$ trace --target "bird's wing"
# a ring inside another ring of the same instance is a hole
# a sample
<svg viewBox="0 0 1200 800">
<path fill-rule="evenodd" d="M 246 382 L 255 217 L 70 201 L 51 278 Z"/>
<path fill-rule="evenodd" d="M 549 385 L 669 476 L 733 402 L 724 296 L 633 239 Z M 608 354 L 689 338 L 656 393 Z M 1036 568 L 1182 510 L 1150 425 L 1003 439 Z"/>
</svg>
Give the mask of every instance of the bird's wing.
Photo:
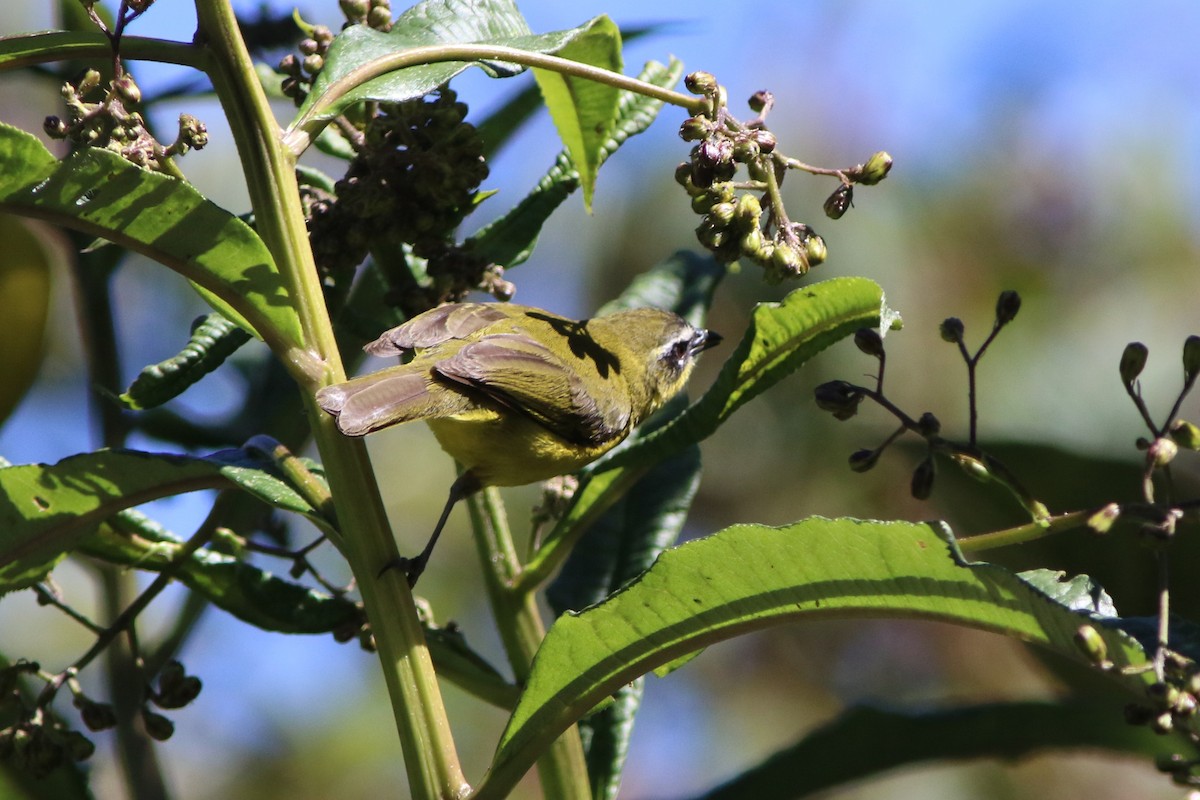
<svg viewBox="0 0 1200 800">
<path fill-rule="evenodd" d="M 400 325 L 385 332 L 362 349 L 375 356 L 395 356 L 418 349 L 427 348 L 452 339 L 461 339 L 496 322 L 513 316 L 518 307 L 479 303 L 458 303 L 438 307 L 422 313 Z"/>
<path fill-rule="evenodd" d="M 624 387 L 612 386 L 597 374 L 592 362 L 571 356 L 561 357 L 530 336 L 516 332 L 492 334 L 466 345 L 452 355 L 435 363 L 434 372 L 446 379 L 473 387 L 500 404 L 525 414 L 568 442 L 592 446 L 610 442 L 626 433 L 630 419 L 629 396 Z M 597 388 L 590 392 L 588 384 Z"/>
<path fill-rule="evenodd" d="M 426 369 L 414 369 L 407 365 L 401 365 L 320 389 L 316 395 L 317 404 L 324 410 L 336 416 L 339 430 L 349 436 L 361 436 L 382 428 L 414 420 L 461 413 L 478 406 L 464 394 L 442 390 L 430 392 L 431 377 Z"/>
</svg>

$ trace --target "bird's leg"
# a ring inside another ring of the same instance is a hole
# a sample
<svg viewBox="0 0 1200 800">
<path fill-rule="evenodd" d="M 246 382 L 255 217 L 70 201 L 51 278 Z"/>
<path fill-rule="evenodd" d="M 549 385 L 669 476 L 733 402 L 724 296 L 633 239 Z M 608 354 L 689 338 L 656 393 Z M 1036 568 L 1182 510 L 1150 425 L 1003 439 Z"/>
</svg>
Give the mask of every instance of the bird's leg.
<svg viewBox="0 0 1200 800">
<path fill-rule="evenodd" d="M 415 586 L 417 580 L 423 572 L 439 537 L 455 504 L 483 487 L 471 471 L 466 471 L 457 478 L 452 485 L 445 505 L 433 532 L 420 554 L 413 558 L 402 558 L 388 564 L 380 571 L 380 575 L 394 567 L 402 568 L 406 574 L 410 588 Z"/>
</svg>

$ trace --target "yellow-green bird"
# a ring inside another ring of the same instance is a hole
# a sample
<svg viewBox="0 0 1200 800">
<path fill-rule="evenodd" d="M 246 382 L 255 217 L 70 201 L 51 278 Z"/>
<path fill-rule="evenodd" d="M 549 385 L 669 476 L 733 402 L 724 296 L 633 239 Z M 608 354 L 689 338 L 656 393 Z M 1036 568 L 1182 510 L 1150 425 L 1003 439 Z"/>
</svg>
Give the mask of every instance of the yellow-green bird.
<svg viewBox="0 0 1200 800">
<path fill-rule="evenodd" d="M 482 487 L 523 485 L 576 471 L 617 445 L 641 422 L 682 389 L 700 352 L 720 342 L 720 335 L 693 326 L 672 312 L 648 308 L 628 310 L 578 322 L 533 307 L 496 303 L 458 303 L 429 310 L 388 331 L 363 349 L 374 355 L 409 357 L 407 363 L 321 389 L 316 396 L 319 407 L 337 416 L 337 427 L 352 437 L 413 420 L 426 420 L 443 449 L 463 466 L 429 542 L 419 556 L 404 562 L 410 585 L 420 576 L 454 504 Z"/>
</svg>

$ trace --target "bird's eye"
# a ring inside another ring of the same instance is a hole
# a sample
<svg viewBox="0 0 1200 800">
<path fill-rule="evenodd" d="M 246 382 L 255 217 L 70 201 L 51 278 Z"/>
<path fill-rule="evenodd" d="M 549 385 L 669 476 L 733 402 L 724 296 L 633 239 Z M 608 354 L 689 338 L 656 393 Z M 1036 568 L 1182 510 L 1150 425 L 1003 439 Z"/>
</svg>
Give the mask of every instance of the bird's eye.
<svg viewBox="0 0 1200 800">
<path fill-rule="evenodd" d="M 682 366 L 687 361 L 690 356 L 690 342 L 686 340 L 679 340 L 672 344 L 670 350 L 670 360 L 678 366 Z"/>
</svg>

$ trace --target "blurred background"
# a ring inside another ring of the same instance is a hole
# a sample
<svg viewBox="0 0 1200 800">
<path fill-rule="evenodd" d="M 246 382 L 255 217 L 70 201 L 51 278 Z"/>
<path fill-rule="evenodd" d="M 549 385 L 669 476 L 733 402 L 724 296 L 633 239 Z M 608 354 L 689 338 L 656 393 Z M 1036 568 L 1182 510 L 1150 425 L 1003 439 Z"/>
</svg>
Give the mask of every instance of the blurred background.
<svg viewBox="0 0 1200 800">
<path fill-rule="evenodd" d="M 1152 353 L 1142 381 L 1151 411 L 1163 416 L 1179 391 L 1181 342 L 1195 331 L 1200 191 L 1200 6 L 1189 2 L 1089 3 L 990 0 L 966 4 L 833 0 L 745 4 L 616 0 L 594 4 L 526 0 L 519 5 L 536 32 L 568 28 L 604 12 L 623 27 L 661 26 L 626 47 L 626 72 L 672 54 L 724 83 L 735 111 L 759 88 L 776 94 L 769 122 L 784 152 L 813 164 L 847 168 L 886 148 L 896 165 L 883 185 L 858 189 L 855 208 L 835 223 L 820 211 L 834 181 L 793 173 L 784 185 L 789 211 L 825 236 L 830 256 L 807 280 L 858 274 L 878 281 L 906 325 L 888 337 L 888 395 L 913 416 L 933 410 L 950 437 L 966 438 L 966 368 L 936 330 L 948 315 L 965 321 L 968 344 L 983 341 L 1000 290 L 1017 289 L 1025 305 L 980 364 L 980 435 L 1055 512 L 1137 497 L 1140 420 L 1118 381 L 1117 362 L 1126 341 L 1141 340 Z M 997 636 L 926 622 L 850 621 L 789 626 L 722 644 L 665 679 L 649 678 L 622 797 L 682 799 L 735 774 L 858 702 L 912 709 L 1055 695 L 1061 688 L 1037 654 Z M 266 634 L 211 611 L 181 657 L 206 686 L 161 751 L 177 798 L 391 796 L 404 774 L 376 661 L 350 644 Z M 874 364 L 843 342 L 742 411 L 702 447 L 706 473 L 686 535 L 699 537 L 738 521 L 781 524 L 814 515 L 948 520 L 962 535 L 1020 522 L 1020 509 L 990 489 L 941 472 L 929 503 L 908 497 L 909 477 L 922 452 L 897 447 L 866 476 L 849 472 L 846 457 L 885 438 L 892 421 L 872 408 L 843 424 L 816 410 L 811 389 L 835 377 L 860 382 Z M 674 135 L 684 115 L 670 108 L 648 132 L 627 144 L 601 171 L 592 215 L 574 197 L 552 218 L 531 261 L 508 273 L 520 302 L 585 317 L 620 291 L 630 278 L 680 249 L 695 249 L 695 217 L 671 174 L 689 147 Z M 1018 761 L 923 765 L 836 791 L 837 798 L 1177 797 L 1180 793 L 1147 762 L 1092 753 L 1052 753 Z M 0 431 L 0 455 L 15 463 L 55 460 L 97 446 L 89 424 L 71 290 L 61 270 L 40 380 Z M 116 279 L 126 376 L 177 351 L 202 304 L 174 274 L 133 262 Z M 423 426 L 379 433 L 371 443 L 403 549 L 415 549 L 435 520 L 454 473 Z M 1092 539 L 1081 533 L 989 558 L 1020 568 L 1039 566 L 1097 575 L 1126 615 L 1153 610 L 1150 554 L 1126 538 Z M 461 510 L 421 584 L 439 620 L 457 620 L 473 644 L 502 664 Z M 23 592 L 0 602 L 0 650 L 60 668 L 88 645 L 76 627 Z M 190 100 L 160 113 L 167 127 L 184 107 L 209 125 L 211 145 L 180 163 L 202 193 L 237 214 L 248 210 L 235 153 L 215 102 Z M 516 203 L 551 163 L 560 146 L 544 114 L 493 162 L 480 222 Z M 447 699 L 470 777 L 485 768 L 505 716 L 448 686 Z M 34 131 L 60 106 L 56 86 L 31 76 L 6 75 L 0 83 L 0 120 Z M 754 303 L 778 299 L 789 287 L 766 287 L 750 266 L 725 280 L 712 311 L 711 327 L 736 340 Z M 188 3 L 160 0 L 130 32 L 188 41 L 195 27 Z M 238 402 L 239 378 L 220 372 L 185 394 L 179 407 L 197 415 L 217 414 Z M 484 115 L 519 88 L 470 72 L 453 83 L 475 114 Z M 49 3 L 15 0 L 0 7 L 0 35 L 51 27 Z M 149 512 L 184 534 L 201 519 L 204 497 L 157 503 Z M 69 599 L 88 609 L 88 574 L 68 563 L 54 573 Z M 120 796 L 120 779 L 104 749 L 92 760 L 98 796 Z M 144 93 L 188 77 L 176 69 L 136 65 Z M 338 26 L 334 3 L 297 2 L 305 20 Z M 529 488 L 505 493 L 518 528 L 537 492 Z M 698 395 L 721 364 L 719 350 L 707 355 L 691 386 Z M 1176 608 L 1195 616 L 1198 589 L 1180 584 Z M 155 603 L 164 618 L 179 596 L 169 593 Z"/>
</svg>

